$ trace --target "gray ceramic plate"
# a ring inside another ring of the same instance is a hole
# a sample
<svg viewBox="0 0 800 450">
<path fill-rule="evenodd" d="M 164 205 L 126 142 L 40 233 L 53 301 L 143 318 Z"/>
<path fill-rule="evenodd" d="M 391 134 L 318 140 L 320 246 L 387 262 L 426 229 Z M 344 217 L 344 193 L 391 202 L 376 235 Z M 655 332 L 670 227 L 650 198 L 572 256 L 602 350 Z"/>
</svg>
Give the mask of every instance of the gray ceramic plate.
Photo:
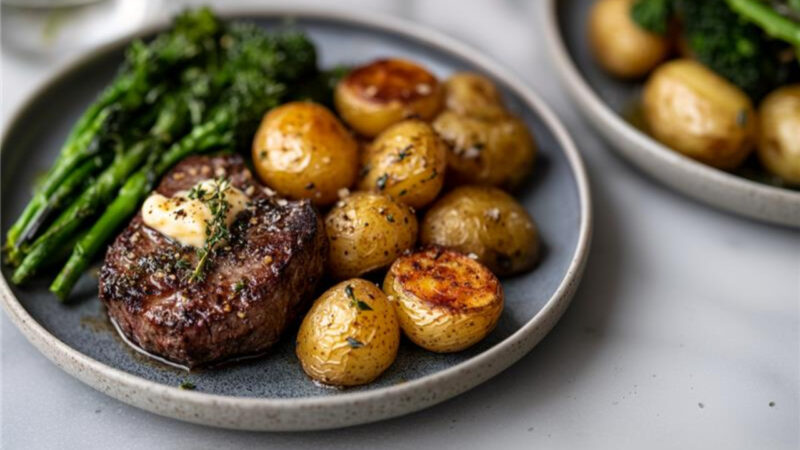
<svg viewBox="0 0 800 450">
<path fill-rule="evenodd" d="M 108 324 L 96 296 L 96 280 L 87 274 L 76 289 L 82 300 L 74 306 L 63 306 L 47 293 L 45 278 L 21 288 L 0 283 L 3 304 L 9 316 L 35 346 L 64 370 L 104 393 L 152 412 L 194 422 L 222 427 L 261 430 L 289 430 L 331 428 L 374 421 L 415 411 L 457 395 L 490 378 L 522 357 L 551 329 L 566 308 L 580 278 L 587 255 L 590 236 L 590 204 L 587 179 L 579 156 L 566 132 L 548 107 L 518 79 L 475 51 L 442 35 L 408 23 L 386 18 L 319 11 L 237 12 L 236 16 L 273 28 L 291 16 L 296 26 L 307 31 L 318 46 L 322 65 L 363 62 L 381 56 L 404 56 L 420 61 L 442 76 L 462 68 L 483 72 L 494 78 L 502 88 L 509 105 L 533 130 L 540 146 L 541 160 L 520 198 L 538 221 L 546 249 L 540 266 L 531 273 L 504 281 L 508 302 L 497 329 L 484 341 L 463 353 L 437 355 L 403 342 L 396 362 L 382 377 L 368 386 L 340 391 L 314 385 L 303 373 L 294 354 L 292 332 L 269 356 L 219 369 L 188 374 L 151 361 L 126 348 Z M 38 91 L 11 122 L 2 145 L 2 226 L 4 232 L 27 200 L 35 176 L 50 165 L 72 122 L 113 75 L 129 37 L 93 52 L 71 65 Z M 186 379 L 198 387 L 193 392 L 177 388 Z"/>
<path fill-rule="evenodd" d="M 541 3 L 548 46 L 565 85 L 581 110 L 616 151 L 654 178 L 674 189 L 696 199 L 725 210 L 772 223 L 800 227 L 800 191 L 772 186 L 746 177 L 761 177 L 757 170 L 744 169 L 739 175 L 715 169 L 683 156 L 661 144 L 631 125 L 623 116 L 629 114 L 639 95 L 641 83 L 619 81 L 605 74 L 593 60 L 586 42 L 586 25 L 589 9 L 594 0 L 546 0 Z"/>
</svg>

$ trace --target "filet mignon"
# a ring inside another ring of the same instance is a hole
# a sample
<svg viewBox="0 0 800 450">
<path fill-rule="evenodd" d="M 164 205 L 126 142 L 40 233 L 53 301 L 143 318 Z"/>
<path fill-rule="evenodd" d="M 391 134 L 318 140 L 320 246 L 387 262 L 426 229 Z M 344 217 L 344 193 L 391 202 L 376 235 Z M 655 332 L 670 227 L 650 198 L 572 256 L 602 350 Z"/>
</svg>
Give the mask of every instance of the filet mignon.
<svg viewBox="0 0 800 450">
<path fill-rule="evenodd" d="M 230 227 L 230 238 L 211 253 L 203 281 L 191 281 L 189 276 L 199 260 L 195 247 L 182 245 L 145 225 L 140 212 L 109 248 L 100 272 L 99 295 L 109 314 L 128 339 L 145 350 L 174 362 L 193 367 L 236 357 L 261 353 L 277 342 L 286 328 L 307 309 L 318 280 L 322 277 L 327 253 L 327 241 L 320 216 L 308 201 L 293 202 L 278 198 L 255 182 L 240 156 L 198 157 L 186 158 L 163 178 L 156 191 L 167 197 L 209 178 L 225 175 L 235 187 L 250 195 L 251 206 L 238 214 Z"/>
</svg>

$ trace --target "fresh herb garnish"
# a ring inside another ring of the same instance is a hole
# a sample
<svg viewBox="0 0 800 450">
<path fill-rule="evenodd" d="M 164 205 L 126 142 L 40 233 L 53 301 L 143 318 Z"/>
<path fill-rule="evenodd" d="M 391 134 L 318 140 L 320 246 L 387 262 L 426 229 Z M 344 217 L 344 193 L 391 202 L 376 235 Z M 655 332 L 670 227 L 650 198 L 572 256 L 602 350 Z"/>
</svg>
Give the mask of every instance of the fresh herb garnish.
<svg viewBox="0 0 800 450">
<path fill-rule="evenodd" d="M 356 307 L 360 310 L 365 311 L 371 311 L 372 309 L 369 304 L 361 300 L 357 299 L 354 293 L 352 286 L 348 284 L 345 288 L 345 292 L 351 302 L 351 306 Z"/>
<path fill-rule="evenodd" d="M 352 337 L 347 337 L 346 340 L 348 344 L 351 348 L 359 348 L 364 347 L 364 343 Z"/>
<path fill-rule="evenodd" d="M 376 181 L 376 186 L 377 184 L 378 189 L 382 190 L 385 188 L 388 177 L 388 175 L 389 174 L 385 173 L 378 177 Z"/>
<path fill-rule="evenodd" d="M 189 198 L 199 200 L 206 204 L 212 215 L 211 219 L 206 220 L 206 239 L 204 245 L 197 252 L 199 261 L 189 279 L 191 281 L 202 281 L 205 276 L 205 267 L 209 257 L 218 243 L 227 240 L 230 236 L 230 232 L 227 226 L 227 216 L 231 205 L 227 200 L 226 193 L 230 187 L 230 180 L 220 178 L 215 181 L 213 190 L 209 193 L 199 185 L 195 186 L 189 193 Z"/>
<path fill-rule="evenodd" d="M 403 196 L 407 194 L 407 190 L 406 189 L 402 189 L 399 193 L 399 196 Z"/>
<path fill-rule="evenodd" d="M 433 179 L 437 177 L 438 173 L 437 169 L 434 168 L 431 174 L 428 178 L 427 178 L 422 181 L 428 181 Z"/>
<path fill-rule="evenodd" d="M 234 286 L 234 292 L 238 293 L 242 291 L 243 290 L 245 286 L 245 282 L 242 280 L 240 280 L 236 282 Z"/>
<path fill-rule="evenodd" d="M 195 384 L 187 380 L 185 380 L 180 383 L 179 388 L 183 390 L 193 390 L 196 388 Z"/>
<path fill-rule="evenodd" d="M 398 160 L 398 162 L 402 161 L 411 153 L 410 151 L 413 146 L 409 145 L 400 150 L 400 151 L 397 156 Z"/>
<path fill-rule="evenodd" d="M 392 214 L 388 214 L 386 217 L 387 221 L 394 224 L 395 220 Z"/>
</svg>

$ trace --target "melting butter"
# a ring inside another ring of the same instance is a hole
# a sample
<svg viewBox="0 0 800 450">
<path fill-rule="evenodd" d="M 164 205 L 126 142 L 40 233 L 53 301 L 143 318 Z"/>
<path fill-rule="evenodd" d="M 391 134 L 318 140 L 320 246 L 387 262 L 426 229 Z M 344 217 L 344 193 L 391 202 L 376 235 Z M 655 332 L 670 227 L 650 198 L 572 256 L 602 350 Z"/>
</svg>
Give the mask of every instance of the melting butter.
<svg viewBox="0 0 800 450">
<path fill-rule="evenodd" d="M 206 238 L 206 229 L 213 216 L 209 207 L 201 199 L 189 199 L 189 190 L 176 192 L 172 197 L 166 197 L 156 192 L 152 193 L 145 201 L 142 207 L 143 220 L 145 224 L 166 236 L 182 244 L 199 248 L 204 245 Z M 226 218 L 227 225 L 230 226 L 237 214 L 246 208 L 249 197 L 240 190 L 230 185 L 225 191 L 225 197 L 230 206 Z M 197 184 L 206 192 L 212 192 L 217 188 L 216 180 L 208 179 Z"/>
</svg>

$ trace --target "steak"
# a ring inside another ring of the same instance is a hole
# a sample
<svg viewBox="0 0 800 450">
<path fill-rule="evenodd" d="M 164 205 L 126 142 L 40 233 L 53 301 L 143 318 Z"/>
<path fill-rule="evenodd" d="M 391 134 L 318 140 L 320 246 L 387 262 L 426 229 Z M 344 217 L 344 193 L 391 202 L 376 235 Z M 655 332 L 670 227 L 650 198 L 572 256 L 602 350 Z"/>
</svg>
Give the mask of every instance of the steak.
<svg viewBox="0 0 800 450">
<path fill-rule="evenodd" d="M 194 367 L 233 358 L 263 353 L 278 341 L 283 333 L 308 307 L 318 281 L 322 277 L 327 253 L 327 240 L 322 219 L 309 201 L 289 201 L 279 198 L 256 182 L 238 155 L 211 157 L 189 157 L 178 164 L 162 180 L 156 191 L 167 197 L 190 188 L 203 180 L 221 176 L 227 177 L 232 185 L 250 196 L 249 206 L 238 214 L 229 228 L 230 239 L 217 245 L 210 254 L 202 281 L 189 279 L 198 261 L 197 248 L 182 245 L 144 224 L 141 213 L 137 214 L 109 248 L 100 272 L 99 297 L 106 306 L 109 316 L 128 339 L 146 351 L 183 365 Z"/>
</svg>

